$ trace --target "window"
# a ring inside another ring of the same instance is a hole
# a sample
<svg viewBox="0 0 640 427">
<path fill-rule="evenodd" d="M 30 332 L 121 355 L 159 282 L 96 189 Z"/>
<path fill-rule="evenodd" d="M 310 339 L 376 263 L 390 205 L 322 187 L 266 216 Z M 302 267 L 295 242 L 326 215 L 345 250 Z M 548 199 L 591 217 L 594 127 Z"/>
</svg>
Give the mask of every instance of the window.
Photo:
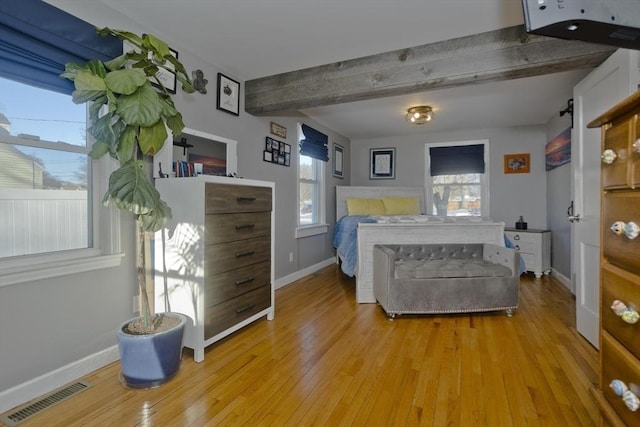
<svg viewBox="0 0 640 427">
<path fill-rule="evenodd" d="M 119 212 L 114 208 L 104 208 L 99 202 L 106 186 L 106 180 L 113 167 L 109 159 L 92 161 L 88 156 L 91 141 L 86 138 L 86 105 L 76 106 L 71 100 L 72 83 L 60 77 L 67 62 L 83 63 L 94 58 L 106 60 L 122 54 L 122 44 L 118 39 L 100 37 L 93 26 L 42 1 L 24 0 L 20 2 L 2 2 L 0 6 L 0 158 L 0 269 L 0 286 L 8 285 L 118 265 L 121 257 L 119 253 Z"/>
<path fill-rule="evenodd" d="M 299 127 L 299 135 L 298 188 L 298 226 L 295 237 L 303 237 L 327 232 L 328 227 L 325 223 L 324 178 L 324 171 L 325 165 L 328 160 L 328 137 L 314 129 L 304 124 Z"/>
<path fill-rule="evenodd" d="M 488 141 L 470 141 L 451 143 L 426 144 L 426 167 L 427 209 L 430 214 L 442 216 L 489 216 L 488 166 Z"/>
</svg>

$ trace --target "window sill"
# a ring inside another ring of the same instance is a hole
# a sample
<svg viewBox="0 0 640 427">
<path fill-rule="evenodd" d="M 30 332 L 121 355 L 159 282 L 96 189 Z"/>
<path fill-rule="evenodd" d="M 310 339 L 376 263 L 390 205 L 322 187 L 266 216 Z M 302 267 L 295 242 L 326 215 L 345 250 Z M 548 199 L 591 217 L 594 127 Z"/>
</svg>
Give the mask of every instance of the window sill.
<svg viewBox="0 0 640 427">
<path fill-rule="evenodd" d="M 12 260 L 6 260 L 0 261 L 0 270 L 2 273 L 0 276 L 0 287 L 10 286 L 22 283 L 52 278 L 113 267 L 120 265 L 123 253 L 105 255 L 101 254 L 92 254 L 93 251 L 87 251 L 81 256 L 64 259 L 49 259 L 45 261 L 40 257 L 36 256 L 32 257 L 24 257 L 20 261 Z"/>
<path fill-rule="evenodd" d="M 296 238 L 302 238 L 327 233 L 328 229 L 328 224 L 317 224 L 319 225 L 314 225 L 302 227 L 298 227 L 296 230 L 295 235 Z"/>
</svg>

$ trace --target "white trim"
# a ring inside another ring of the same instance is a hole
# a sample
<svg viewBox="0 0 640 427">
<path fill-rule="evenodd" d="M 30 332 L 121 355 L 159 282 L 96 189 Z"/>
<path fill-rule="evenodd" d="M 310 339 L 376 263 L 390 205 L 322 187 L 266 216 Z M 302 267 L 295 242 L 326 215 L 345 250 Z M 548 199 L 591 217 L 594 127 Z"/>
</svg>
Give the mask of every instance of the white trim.
<svg viewBox="0 0 640 427">
<path fill-rule="evenodd" d="M 21 384 L 6 390 L 0 391 L 0 414 L 25 403 L 37 397 L 47 393 L 109 364 L 119 360 L 118 346 L 113 346 L 91 355 Z"/>
<path fill-rule="evenodd" d="M 308 226 L 300 227 L 296 228 L 295 233 L 295 238 L 302 238 L 327 233 L 329 225 L 325 224 L 315 224 Z"/>
<path fill-rule="evenodd" d="M 571 281 L 571 280 L 553 268 L 551 268 L 551 275 L 561 283 L 574 295 L 575 295 L 575 290 Z"/>
<path fill-rule="evenodd" d="M 274 284 L 274 287 L 276 290 L 282 288 L 315 272 L 330 265 L 337 263 L 336 257 L 331 257 L 331 258 L 288 275 L 276 280 Z"/>
</svg>

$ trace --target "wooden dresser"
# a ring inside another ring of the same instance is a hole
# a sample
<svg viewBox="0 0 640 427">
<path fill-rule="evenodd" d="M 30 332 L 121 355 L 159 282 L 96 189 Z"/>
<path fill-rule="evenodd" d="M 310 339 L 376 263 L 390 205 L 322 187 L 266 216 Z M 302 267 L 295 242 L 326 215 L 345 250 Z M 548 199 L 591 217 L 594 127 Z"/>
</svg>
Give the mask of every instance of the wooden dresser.
<svg viewBox="0 0 640 427">
<path fill-rule="evenodd" d="M 505 234 L 514 245 L 516 249 L 520 252 L 521 256 L 524 261 L 526 270 L 533 272 L 537 278 L 541 278 L 543 274 L 548 274 L 551 270 L 551 230 L 529 229 L 525 230 L 513 228 L 505 228 Z"/>
<path fill-rule="evenodd" d="M 588 127 L 602 127 L 602 176 L 600 288 L 600 387 L 593 394 L 600 407 L 604 425 L 619 426 L 640 426 L 640 323 L 638 313 L 640 309 L 640 240 L 638 227 L 640 223 L 640 92 L 636 92 L 590 123 Z"/>
<path fill-rule="evenodd" d="M 201 175 L 193 178 L 170 178 L 156 180 L 156 186 L 172 211 L 174 217 L 163 231 L 155 234 L 155 306 L 157 311 L 164 311 L 165 301 L 169 304 L 169 311 L 176 311 L 187 315 L 194 321 L 185 333 L 185 346 L 194 349 L 194 359 L 201 362 L 204 358 L 204 348 L 265 315 L 270 321 L 274 315 L 273 271 L 274 227 L 273 183 L 252 180 Z M 165 257 L 161 257 L 164 237 Z"/>
</svg>

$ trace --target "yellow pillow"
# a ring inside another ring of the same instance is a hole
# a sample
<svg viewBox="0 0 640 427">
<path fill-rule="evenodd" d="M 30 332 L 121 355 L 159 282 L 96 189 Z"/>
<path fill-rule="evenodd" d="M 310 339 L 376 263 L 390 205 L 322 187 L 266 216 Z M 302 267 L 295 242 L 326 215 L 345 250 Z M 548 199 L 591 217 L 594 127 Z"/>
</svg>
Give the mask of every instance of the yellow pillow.
<svg viewBox="0 0 640 427">
<path fill-rule="evenodd" d="M 349 216 L 358 215 L 385 215 L 385 208 L 383 203 L 381 199 L 350 198 L 346 198 L 347 207 L 347 211 Z"/>
<path fill-rule="evenodd" d="M 386 215 L 420 215 L 419 199 L 415 197 L 383 197 L 382 199 L 385 209 Z"/>
</svg>

